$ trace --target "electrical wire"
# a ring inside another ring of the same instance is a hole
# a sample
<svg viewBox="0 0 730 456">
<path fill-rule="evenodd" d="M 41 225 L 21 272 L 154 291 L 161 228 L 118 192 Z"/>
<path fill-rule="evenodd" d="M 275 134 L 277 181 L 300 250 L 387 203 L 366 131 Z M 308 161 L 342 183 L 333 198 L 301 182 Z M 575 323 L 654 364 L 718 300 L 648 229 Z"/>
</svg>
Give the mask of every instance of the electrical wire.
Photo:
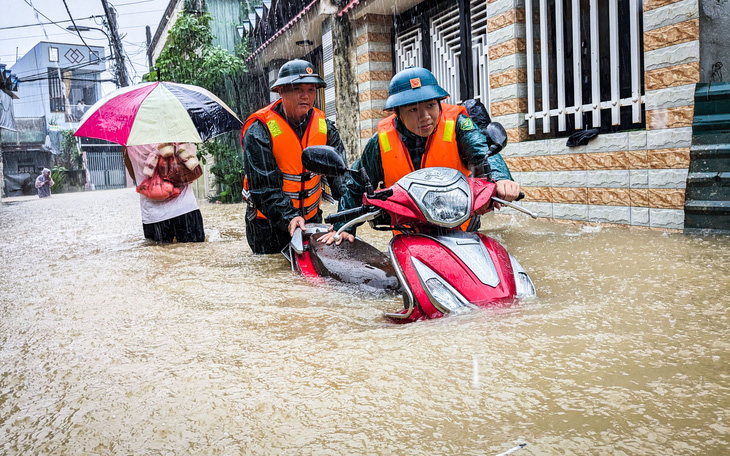
<svg viewBox="0 0 730 456">
<path fill-rule="evenodd" d="M 35 24 L 27 24 L 14 26 L 4 27 L 0 27 L 0 30 L 18 29 L 19 28 L 35 27 L 43 25 L 49 25 L 63 23 L 67 22 L 71 22 L 71 20 L 59 20 L 61 21 L 50 22 Z M 94 15 L 89 17 L 81 18 L 77 20 L 86 20 L 93 19 L 97 17 L 103 17 L 99 15 Z M 64 29 L 67 31 L 69 30 Z"/>
<path fill-rule="evenodd" d="M 36 17 L 39 14 L 45 18 L 49 21 L 50 21 L 50 24 L 55 25 L 62 30 L 66 31 L 65 32 L 73 34 L 71 31 L 59 25 L 58 25 L 57 21 L 54 21 L 34 7 L 31 0 L 24 0 L 24 2 L 30 6 L 36 13 Z M 39 25 L 43 26 L 39 19 Z M 46 33 L 44 29 L 44 34 Z"/>
<path fill-rule="evenodd" d="M 67 4 L 66 0 L 62 0 L 66 10 L 73 25 L 74 29 L 82 41 L 85 46 L 86 46 L 90 53 L 93 52 L 81 34 L 80 30 L 79 30 L 71 13 Z"/>
</svg>

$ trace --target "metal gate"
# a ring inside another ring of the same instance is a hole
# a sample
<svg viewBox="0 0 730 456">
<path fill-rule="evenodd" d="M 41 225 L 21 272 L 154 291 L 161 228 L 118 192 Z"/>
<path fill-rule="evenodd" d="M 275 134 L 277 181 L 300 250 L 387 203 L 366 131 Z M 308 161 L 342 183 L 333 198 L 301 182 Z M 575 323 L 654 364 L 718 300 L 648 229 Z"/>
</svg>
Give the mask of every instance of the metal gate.
<svg viewBox="0 0 730 456">
<path fill-rule="evenodd" d="M 113 152 L 109 151 L 95 152 L 87 152 L 87 167 L 89 171 L 90 181 L 95 190 L 107 189 L 124 188 L 126 184 L 125 167 L 122 152 Z"/>
<path fill-rule="evenodd" d="M 396 73 L 409 66 L 424 66 L 422 46 L 430 46 L 431 69 L 439 83 L 450 95 L 445 102 L 452 103 L 459 103 L 463 102 L 459 73 L 461 50 L 460 10 L 456 5 L 446 9 L 430 18 L 427 32 L 420 25 L 396 33 L 394 45 Z M 482 101 L 489 110 L 489 81 L 487 35 L 487 2 L 483 0 L 470 0 L 470 19 L 472 31 L 471 37 L 472 55 L 473 97 Z M 422 42 L 425 32 L 430 35 L 430 44 Z"/>
</svg>

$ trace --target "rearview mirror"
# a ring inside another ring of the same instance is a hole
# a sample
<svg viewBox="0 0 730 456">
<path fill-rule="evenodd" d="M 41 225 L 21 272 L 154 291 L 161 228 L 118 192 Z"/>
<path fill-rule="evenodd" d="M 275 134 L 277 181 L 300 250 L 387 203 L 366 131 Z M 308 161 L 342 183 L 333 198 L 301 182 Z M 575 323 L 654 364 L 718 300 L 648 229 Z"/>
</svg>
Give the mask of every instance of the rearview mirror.
<svg viewBox="0 0 730 456">
<path fill-rule="evenodd" d="M 302 155 L 302 163 L 306 169 L 315 173 L 327 176 L 342 176 L 348 171 L 345 162 L 333 147 L 325 145 L 319 146 L 310 146 L 304 149 Z"/>
<path fill-rule="evenodd" d="M 507 133 L 503 126 L 497 122 L 490 122 L 483 131 L 487 138 L 487 141 L 490 146 L 490 155 L 493 155 L 501 151 L 507 143 L 508 140 Z"/>
</svg>

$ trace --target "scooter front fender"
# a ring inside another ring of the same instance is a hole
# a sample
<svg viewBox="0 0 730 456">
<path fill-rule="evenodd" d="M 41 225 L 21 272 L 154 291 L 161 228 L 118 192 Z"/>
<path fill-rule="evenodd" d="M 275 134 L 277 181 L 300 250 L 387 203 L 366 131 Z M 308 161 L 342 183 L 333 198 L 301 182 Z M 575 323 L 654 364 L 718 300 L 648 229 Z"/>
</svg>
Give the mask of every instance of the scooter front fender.
<svg viewBox="0 0 730 456">
<path fill-rule="evenodd" d="M 405 234 L 394 237 L 390 245 L 390 253 L 404 289 L 404 302 L 407 308 L 403 313 L 386 315 L 395 321 L 414 321 L 418 319 L 438 318 L 463 307 L 498 307 L 511 304 L 516 296 L 514 273 L 508 252 L 496 241 L 482 234 L 454 231 L 446 235 Z"/>
</svg>

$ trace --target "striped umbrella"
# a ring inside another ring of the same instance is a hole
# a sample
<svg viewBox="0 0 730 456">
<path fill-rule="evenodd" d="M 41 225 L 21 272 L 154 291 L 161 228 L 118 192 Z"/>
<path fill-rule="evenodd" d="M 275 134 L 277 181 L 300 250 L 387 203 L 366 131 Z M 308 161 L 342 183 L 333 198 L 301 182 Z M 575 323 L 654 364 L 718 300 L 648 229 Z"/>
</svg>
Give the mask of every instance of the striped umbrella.
<svg viewBox="0 0 730 456">
<path fill-rule="evenodd" d="M 228 131 L 242 128 L 242 123 L 236 115 L 224 102 L 207 90 L 197 86 L 167 82 L 152 82 L 119 89 L 111 93 L 94 104 L 83 116 L 79 127 L 74 135 L 105 140 L 124 145 L 138 145 L 168 142 L 193 143 L 200 143 Z"/>
</svg>

